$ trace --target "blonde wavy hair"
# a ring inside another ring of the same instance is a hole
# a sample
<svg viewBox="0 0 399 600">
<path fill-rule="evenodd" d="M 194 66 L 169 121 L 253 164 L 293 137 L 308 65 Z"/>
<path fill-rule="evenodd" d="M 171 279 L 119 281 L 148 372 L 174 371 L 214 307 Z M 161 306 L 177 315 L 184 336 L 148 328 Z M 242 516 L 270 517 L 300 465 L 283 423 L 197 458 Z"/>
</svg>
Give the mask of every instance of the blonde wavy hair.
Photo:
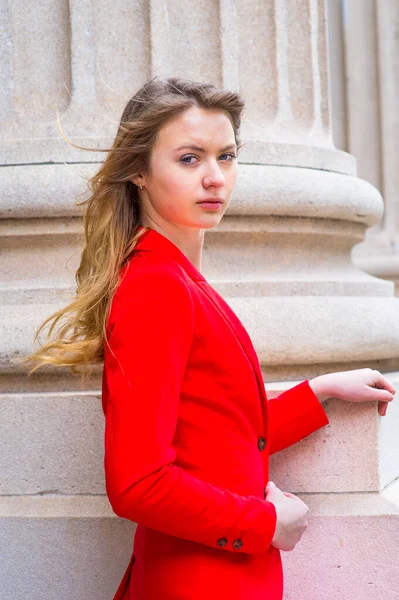
<svg viewBox="0 0 399 600">
<path fill-rule="evenodd" d="M 151 174 L 151 152 L 163 125 L 191 107 L 225 111 L 231 120 L 238 149 L 241 145 L 238 135 L 244 104 L 243 98 L 237 93 L 217 88 L 211 83 L 201 83 L 178 77 L 162 78 L 156 76 L 145 83 L 127 103 L 123 111 L 115 138 L 111 148 L 101 149 L 87 148 L 73 144 L 63 135 L 64 139 L 73 146 L 83 150 L 109 153 L 97 173 L 88 180 L 89 198 L 81 202 L 74 202 L 78 206 L 88 205 L 83 218 L 85 243 L 75 277 L 77 285 L 75 298 L 68 305 L 49 316 L 36 331 L 34 343 L 47 323 L 52 322 L 45 344 L 36 351 L 21 359 L 21 363 L 36 364 L 31 370 L 29 376 L 42 365 L 70 366 L 73 373 L 78 373 L 81 366 L 82 381 L 89 377 L 92 364 L 103 362 L 103 345 L 106 340 L 106 324 L 114 294 L 118 286 L 121 268 L 133 254 L 138 240 L 149 228 L 138 231 L 140 224 L 140 198 L 137 186 L 130 181 L 136 174 L 143 173 Z M 54 328 L 61 320 L 65 321 L 56 333 L 55 339 L 50 340 Z"/>
</svg>

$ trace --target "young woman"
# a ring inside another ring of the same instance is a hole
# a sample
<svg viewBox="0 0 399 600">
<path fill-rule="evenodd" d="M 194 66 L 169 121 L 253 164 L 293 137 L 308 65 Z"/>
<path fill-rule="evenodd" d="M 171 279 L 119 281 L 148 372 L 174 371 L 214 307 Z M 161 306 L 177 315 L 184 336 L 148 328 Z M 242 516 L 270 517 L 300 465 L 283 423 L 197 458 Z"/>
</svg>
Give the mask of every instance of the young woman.
<svg viewBox="0 0 399 600">
<path fill-rule="evenodd" d="M 105 421 L 105 461 L 106 492 L 116 515 L 137 522 L 131 558 L 113 600 L 283 599 L 283 580 L 280 552 L 294 549 L 307 527 L 308 507 L 295 495 L 282 491 L 268 480 L 268 456 L 298 441 L 329 422 L 321 403 L 327 398 L 336 397 L 352 401 L 379 401 L 381 415 L 396 391 L 378 371 L 367 369 L 323 375 L 303 382 L 271 400 L 267 400 L 258 359 L 250 338 L 239 318 L 201 273 L 201 256 L 205 231 L 218 225 L 228 207 L 238 173 L 239 127 L 244 104 L 239 94 L 179 78 L 151 79 L 127 103 L 113 146 L 97 174 L 91 179 L 92 193 L 85 216 L 86 242 L 77 276 L 77 300 L 55 315 L 55 322 L 67 312 L 73 313 L 56 341 L 49 343 L 32 358 L 75 367 L 104 360 L 102 398 Z"/>
</svg>

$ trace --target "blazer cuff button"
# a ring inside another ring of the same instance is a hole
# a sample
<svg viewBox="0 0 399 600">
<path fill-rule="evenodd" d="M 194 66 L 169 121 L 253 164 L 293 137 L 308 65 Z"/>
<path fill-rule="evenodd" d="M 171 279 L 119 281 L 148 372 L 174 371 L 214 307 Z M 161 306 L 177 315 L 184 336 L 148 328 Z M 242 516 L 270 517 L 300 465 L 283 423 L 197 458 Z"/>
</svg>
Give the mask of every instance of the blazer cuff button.
<svg viewBox="0 0 399 600">
<path fill-rule="evenodd" d="M 225 538 L 220 538 L 217 542 L 218 546 L 222 547 L 226 545 L 227 543 L 227 539 Z"/>
<path fill-rule="evenodd" d="M 233 547 L 236 549 L 241 549 L 243 545 L 243 543 L 241 539 L 235 539 L 233 543 Z"/>
</svg>

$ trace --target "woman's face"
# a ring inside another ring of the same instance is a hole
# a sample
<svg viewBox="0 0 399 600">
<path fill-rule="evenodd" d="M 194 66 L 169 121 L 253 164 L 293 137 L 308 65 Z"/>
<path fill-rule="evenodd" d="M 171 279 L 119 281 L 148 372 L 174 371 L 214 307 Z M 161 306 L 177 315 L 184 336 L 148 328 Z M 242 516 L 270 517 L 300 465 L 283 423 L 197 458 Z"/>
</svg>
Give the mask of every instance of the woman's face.
<svg viewBox="0 0 399 600">
<path fill-rule="evenodd" d="M 161 128 L 159 138 L 153 148 L 151 159 L 152 170 L 151 177 L 147 174 L 133 179 L 134 183 L 143 185 L 145 189 L 140 190 L 141 222 L 145 227 L 154 222 L 161 226 L 169 223 L 185 228 L 209 229 L 217 226 L 226 210 L 238 175 L 237 154 L 233 127 L 227 115 L 221 110 L 208 110 L 191 107 L 174 120 L 170 121 Z M 198 203 L 202 199 L 219 197 L 224 202 L 211 209 Z"/>
</svg>

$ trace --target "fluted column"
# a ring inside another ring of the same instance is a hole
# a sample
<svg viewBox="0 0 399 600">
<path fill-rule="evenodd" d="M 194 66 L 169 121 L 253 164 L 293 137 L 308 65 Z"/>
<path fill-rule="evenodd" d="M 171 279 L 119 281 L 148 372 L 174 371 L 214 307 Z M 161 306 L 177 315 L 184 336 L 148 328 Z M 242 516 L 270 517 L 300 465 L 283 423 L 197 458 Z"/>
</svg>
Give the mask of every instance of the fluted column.
<svg viewBox="0 0 399 600">
<path fill-rule="evenodd" d="M 0 61 L 1 180 L 0 229 L 3 250 L 0 259 L 2 325 L 0 371 L 0 536 L 9 552 L 2 555 L 1 597 L 109 599 L 128 562 L 134 525 L 114 517 L 105 497 L 102 454 L 103 418 L 100 401 L 101 369 L 83 391 L 67 369 L 45 369 L 28 380 L 14 359 L 30 351 L 35 329 L 43 319 L 65 304 L 72 295 L 82 239 L 81 214 L 74 201 L 85 189 L 84 177 L 95 171 L 104 154 L 85 153 L 68 145 L 58 131 L 57 114 L 65 134 L 79 145 L 101 148 L 111 143 L 125 101 L 152 75 L 180 75 L 241 91 L 247 104 L 241 135 L 246 144 L 240 154 L 240 174 L 231 204 L 219 228 L 206 232 L 203 273 L 238 313 L 256 345 L 270 398 L 305 378 L 330 371 L 368 366 L 387 372 L 395 367 L 399 353 L 398 301 L 393 295 L 393 283 L 372 276 L 351 264 L 351 249 L 363 240 L 368 228 L 380 226 L 384 205 L 377 188 L 358 176 L 353 155 L 336 149 L 332 139 L 328 49 L 324 1 L 320 0 L 204 1 L 200 3 L 154 0 L 41 3 L 39 11 L 34 3 L 16 0 L 0 5 L 5 41 Z M 394 421 L 390 416 L 381 423 L 373 405 L 355 406 L 333 400 L 326 402 L 331 424 L 294 447 L 272 457 L 272 477 L 279 487 L 302 495 L 314 513 L 305 542 L 284 559 L 287 563 L 286 599 L 341 598 L 337 571 L 349 572 L 352 558 L 367 541 L 370 552 L 359 557 L 347 588 L 351 600 L 388 597 L 372 595 L 362 573 L 369 573 L 379 552 L 373 522 L 385 532 L 384 542 L 389 548 L 392 528 L 397 526 L 396 487 L 388 485 L 398 476 Z M 389 589 L 395 569 L 392 551 L 377 572 L 384 590 Z M 316 575 L 302 578 L 304 560 L 313 563 Z M 397 375 L 388 375 L 396 386 Z"/>
<path fill-rule="evenodd" d="M 369 232 L 364 242 L 353 250 L 353 259 L 356 265 L 375 276 L 394 281 L 396 288 L 396 295 L 399 295 L 399 240 L 398 236 L 399 220 L 399 175 L 397 166 L 399 158 L 399 109 L 398 105 L 399 83 L 399 42 L 397 33 L 399 25 L 399 4 L 395 2 L 378 2 L 374 0 L 367 0 L 366 8 L 358 3 L 348 3 L 347 45 L 348 49 L 346 62 L 349 82 L 358 73 L 360 62 L 364 76 L 363 81 L 369 84 L 369 93 L 364 93 L 364 89 L 349 91 L 348 97 L 350 109 L 348 122 L 352 124 L 353 140 L 357 140 L 357 145 L 352 148 L 355 155 L 362 145 L 362 151 L 359 155 L 359 164 L 366 178 L 370 181 L 370 167 L 373 166 L 375 184 L 382 192 L 384 199 L 384 216 L 380 223 Z M 354 40 L 353 30 L 363 24 L 366 13 L 368 28 L 362 27 L 357 36 L 362 42 L 361 49 Z M 363 126 L 360 131 L 355 115 L 363 119 Z M 368 119 L 364 112 L 365 104 L 372 112 Z M 374 131 L 373 137 L 370 145 L 370 135 Z M 363 52 L 367 48 L 367 55 Z"/>
<path fill-rule="evenodd" d="M 101 368 L 82 391 L 79 380 L 66 369 L 41 369 L 29 379 L 15 360 L 31 352 L 34 333 L 40 323 L 72 298 L 75 287 L 74 274 L 78 264 L 83 241 L 81 210 L 73 204 L 86 190 L 84 178 L 95 172 L 104 154 L 83 152 L 66 144 L 59 128 L 75 143 L 94 148 L 107 147 L 112 141 L 121 112 L 127 100 L 151 74 L 149 8 L 146 2 L 124 3 L 120 1 L 52 2 L 46 0 L 40 4 L 16 0 L 0 3 L 1 36 L 0 71 L 1 184 L 0 207 L 0 302 L 1 306 L 0 361 L 0 535 L 3 549 L 0 560 L 0 598 L 105 600 L 111 598 L 123 574 L 131 549 L 134 524 L 115 516 L 105 495 L 103 468 L 103 416 L 101 408 Z"/>
<path fill-rule="evenodd" d="M 246 115 L 241 134 L 246 144 L 240 155 L 240 174 L 229 210 L 218 229 L 207 233 L 204 272 L 243 316 L 254 336 L 266 380 L 284 379 L 292 380 L 305 374 L 311 376 L 330 370 L 368 365 L 388 370 L 399 354 L 399 328 L 396 324 L 398 307 L 391 282 L 371 277 L 351 263 L 351 248 L 363 240 L 366 230 L 381 220 L 384 208 L 380 192 L 368 182 L 356 176 L 356 161 L 352 155 L 336 149 L 332 140 L 330 96 L 324 2 L 265 2 L 265 10 L 254 16 L 250 5 L 237 6 L 240 52 L 236 69 L 240 74 L 240 86 L 247 99 Z"/>
</svg>

